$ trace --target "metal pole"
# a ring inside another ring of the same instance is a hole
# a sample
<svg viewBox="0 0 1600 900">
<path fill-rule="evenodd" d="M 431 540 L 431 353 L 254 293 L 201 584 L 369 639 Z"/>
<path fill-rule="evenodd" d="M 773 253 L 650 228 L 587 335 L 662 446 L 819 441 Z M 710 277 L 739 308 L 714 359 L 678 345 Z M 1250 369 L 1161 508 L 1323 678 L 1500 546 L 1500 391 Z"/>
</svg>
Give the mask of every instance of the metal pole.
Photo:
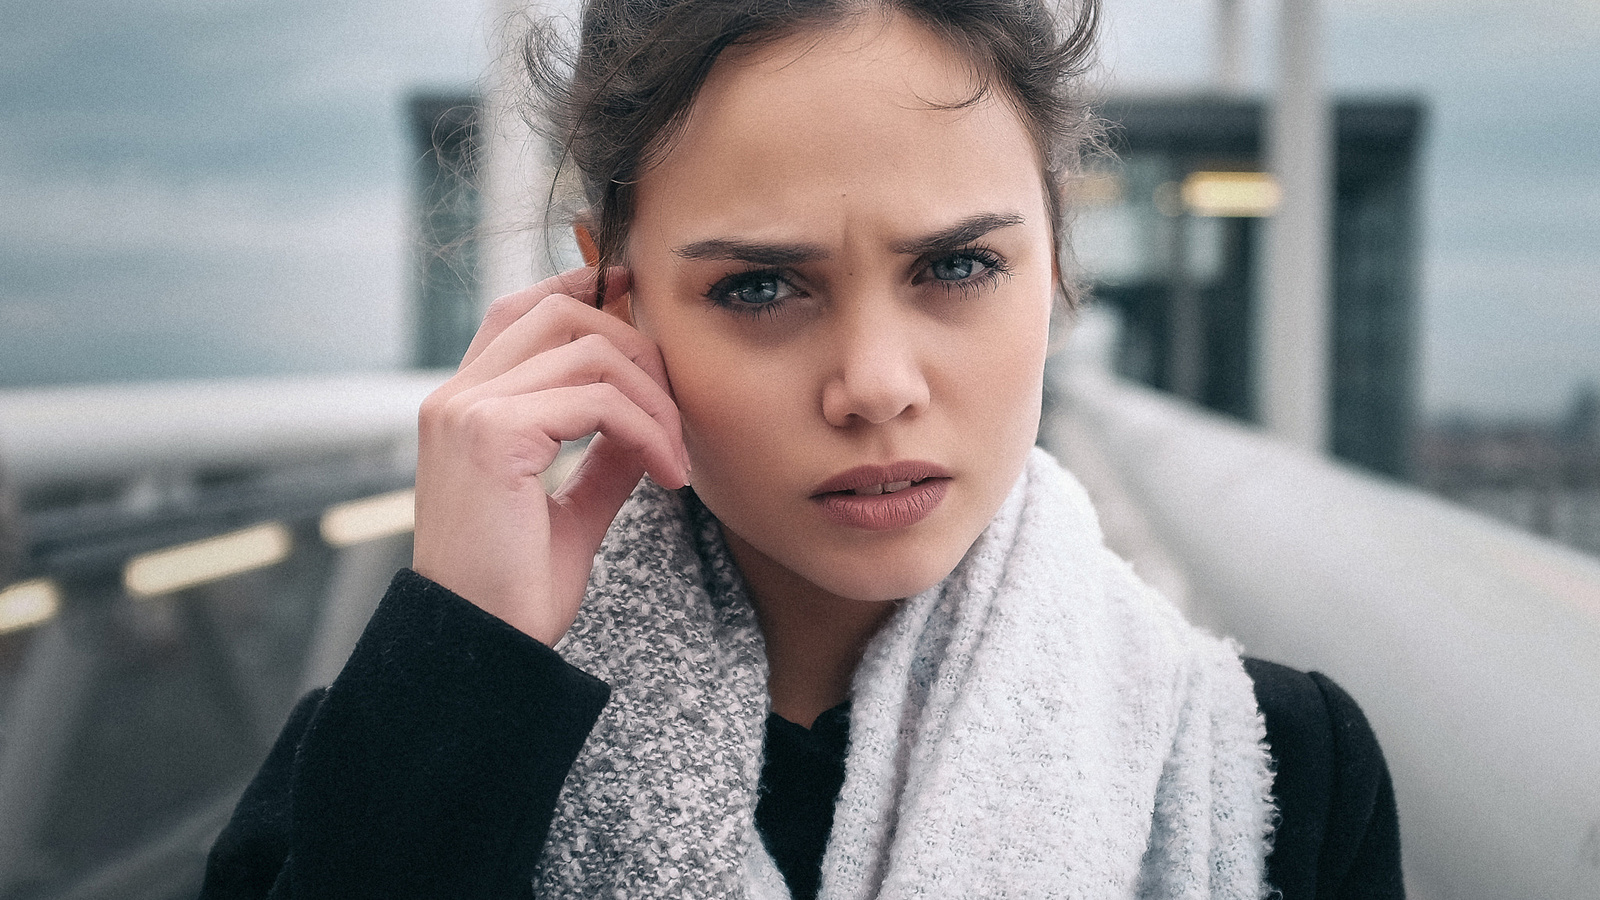
<svg viewBox="0 0 1600 900">
<path fill-rule="evenodd" d="M 1322 452 L 1328 448 L 1330 395 L 1330 262 L 1332 163 L 1330 116 L 1321 81 L 1319 12 L 1317 0 L 1283 0 L 1280 6 L 1278 74 L 1275 97 L 1269 114 L 1266 153 L 1269 166 L 1281 185 L 1283 198 L 1275 217 L 1268 223 L 1264 286 L 1257 333 L 1259 367 L 1258 400 L 1262 423 L 1270 432 L 1301 447 Z"/>
<path fill-rule="evenodd" d="M 1241 94 L 1245 91 L 1244 48 L 1246 38 L 1241 0 L 1217 0 L 1215 31 L 1215 73 L 1217 89 L 1222 93 L 1233 95 Z"/>
</svg>

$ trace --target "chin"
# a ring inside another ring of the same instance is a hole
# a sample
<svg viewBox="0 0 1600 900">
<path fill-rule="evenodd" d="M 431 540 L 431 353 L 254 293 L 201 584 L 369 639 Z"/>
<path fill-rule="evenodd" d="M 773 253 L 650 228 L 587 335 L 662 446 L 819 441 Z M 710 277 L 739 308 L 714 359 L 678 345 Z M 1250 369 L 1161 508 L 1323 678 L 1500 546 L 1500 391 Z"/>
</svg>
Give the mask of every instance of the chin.
<svg viewBox="0 0 1600 900">
<path fill-rule="evenodd" d="M 886 559 L 882 554 L 867 554 L 864 558 L 836 560 L 823 571 L 813 573 L 797 572 L 818 587 L 841 598 L 862 602 L 876 603 L 900 601 L 920 593 L 936 585 L 951 573 L 961 561 L 968 547 L 964 546 L 957 551 L 922 551 L 909 554 L 910 559 Z"/>
</svg>

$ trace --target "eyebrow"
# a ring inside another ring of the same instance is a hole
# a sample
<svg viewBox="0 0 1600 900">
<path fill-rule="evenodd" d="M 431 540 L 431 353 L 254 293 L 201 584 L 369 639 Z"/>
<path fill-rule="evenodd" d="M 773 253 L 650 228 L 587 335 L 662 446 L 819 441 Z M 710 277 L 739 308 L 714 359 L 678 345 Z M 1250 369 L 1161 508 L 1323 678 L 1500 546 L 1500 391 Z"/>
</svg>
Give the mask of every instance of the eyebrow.
<svg viewBox="0 0 1600 900">
<path fill-rule="evenodd" d="M 970 243 L 997 229 L 1023 224 L 1025 220 L 1022 216 L 1014 214 L 984 213 L 969 217 L 946 229 L 897 245 L 893 248 L 897 253 L 920 256 L 958 248 Z"/>
<path fill-rule="evenodd" d="M 772 267 L 794 266 L 828 257 L 828 251 L 820 245 L 801 243 L 764 243 L 732 239 L 713 238 L 694 242 L 676 249 L 674 255 L 691 260 L 734 260 Z M 968 217 L 945 229 L 895 245 L 892 249 L 899 254 L 920 256 L 961 247 L 997 229 L 1023 224 L 1026 220 L 1017 214 L 983 213 Z"/>
<path fill-rule="evenodd" d="M 817 244 L 768 244 L 732 239 L 708 239 L 689 244 L 674 251 L 675 255 L 692 260 L 736 260 L 767 266 L 780 267 L 797 265 L 826 257 L 828 252 Z"/>
</svg>

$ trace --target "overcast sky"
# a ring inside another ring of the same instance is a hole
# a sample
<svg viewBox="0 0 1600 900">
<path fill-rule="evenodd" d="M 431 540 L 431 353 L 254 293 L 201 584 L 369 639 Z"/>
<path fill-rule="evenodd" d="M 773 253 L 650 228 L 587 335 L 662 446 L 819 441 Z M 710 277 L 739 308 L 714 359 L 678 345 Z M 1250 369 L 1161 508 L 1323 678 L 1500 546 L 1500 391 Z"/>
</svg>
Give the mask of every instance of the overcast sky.
<svg viewBox="0 0 1600 900">
<path fill-rule="evenodd" d="M 0 0 L 0 315 L 0 384 L 391 367 L 403 361 L 410 286 L 406 206 L 414 160 L 403 118 L 403 99 L 416 87 L 472 88 L 489 61 L 491 18 L 484 0 Z M 1326 0 L 1328 77 L 1335 90 L 1419 94 L 1431 105 L 1425 154 L 1421 383 L 1425 411 L 1538 416 L 1559 412 L 1582 379 L 1600 381 L 1600 59 L 1600 0 Z M 1192 87 L 1208 77 L 1210 3 L 1205 0 L 1105 0 L 1109 25 L 1104 55 L 1111 84 L 1123 89 Z M 1247 0 L 1255 40 L 1251 76 L 1266 84 L 1272 3 Z"/>
</svg>

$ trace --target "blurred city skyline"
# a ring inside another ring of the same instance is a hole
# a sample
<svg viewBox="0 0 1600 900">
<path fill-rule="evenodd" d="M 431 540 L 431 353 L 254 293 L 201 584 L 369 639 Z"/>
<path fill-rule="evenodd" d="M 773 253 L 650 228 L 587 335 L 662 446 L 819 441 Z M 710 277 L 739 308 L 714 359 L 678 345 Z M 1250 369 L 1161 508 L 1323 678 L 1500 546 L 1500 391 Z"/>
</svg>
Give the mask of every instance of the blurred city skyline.
<svg viewBox="0 0 1600 900">
<path fill-rule="evenodd" d="M 70 1 L 43 7 L 0 0 L 8 26 L 0 42 L 0 384 L 394 368 L 406 360 L 413 293 L 409 205 L 415 161 L 404 117 L 406 95 L 420 88 L 473 89 L 489 62 L 493 16 L 488 3 L 448 4 L 441 0 L 199 3 L 180 0 Z M 1600 162 L 1593 140 L 1600 123 L 1600 3 L 1346 0 L 1326 3 L 1326 80 L 1334 94 L 1416 94 L 1430 106 L 1423 166 L 1419 383 L 1424 417 L 1550 418 L 1562 415 L 1584 382 L 1600 382 Z M 1172 91 L 1199 88 L 1210 80 L 1209 0 L 1106 0 L 1105 85 L 1113 91 Z M 1271 72 L 1273 3 L 1249 0 L 1249 83 L 1264 90 Z"/>
</svg>

